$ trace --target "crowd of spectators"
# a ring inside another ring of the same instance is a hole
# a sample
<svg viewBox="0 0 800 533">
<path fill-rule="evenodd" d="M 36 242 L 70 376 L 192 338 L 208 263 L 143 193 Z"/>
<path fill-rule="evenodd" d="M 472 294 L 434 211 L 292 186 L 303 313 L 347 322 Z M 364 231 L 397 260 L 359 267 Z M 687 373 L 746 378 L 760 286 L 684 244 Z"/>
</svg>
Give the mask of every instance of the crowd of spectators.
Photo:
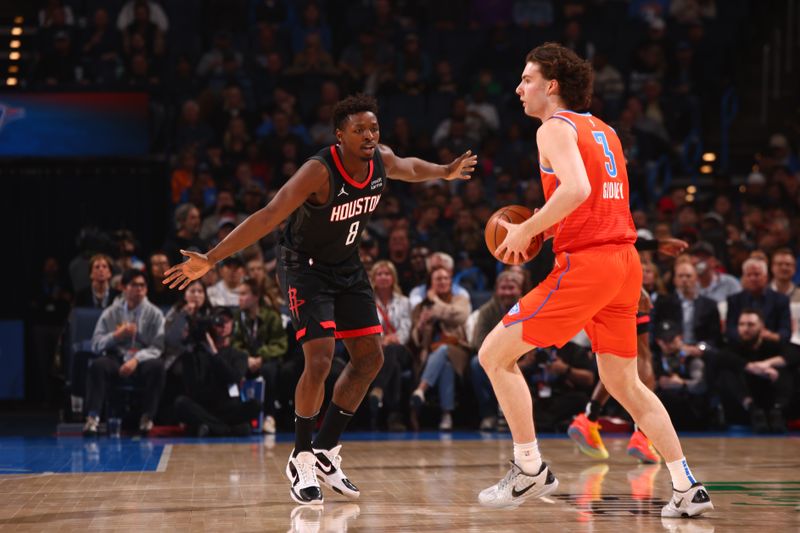
<svg viewBox="0 0 800 533">
<path fill-rule="evenodd" d="M 146 431 L 152 419 L 179 420 L 200 434 L 236 433 L 250 412 L 231 407 L 231 385 L 260 376 L 265 382 L 265 428 L 290 427 L 293 388 L 304 364 L 274 274 L 278 229 L 257 244 L 227 260 L 181 294 L 159 284 L 167 267 L 181 260 L 179 249 L 206 251 L 271 198 L 308 156 L 335 140 L 330 120 L 334 103 L 356 90 L 378 96 L 383 139 L 396 153 L 445 162 L 469 148 L 480 156 L 475 178 L 465 183 L 390 184 L 364 234 L 359 253 L 371 276 L 383 326 L 386 361 L 364 405 L 364 425 L 394 429 L 462 425 L 493 429 L 503 421 L 475 355 L 483 337 L 517 298 L 545 277 L 553 264 L 549 248 L 523 268 L 503 269 L 484 246 L 483 226 L 496 207 L 510 204 L 543 205 L 532 122 L 523 115 L 514 91 L 526 51 L 547 40 L 558 40 L 593 62 L 595 83 L 591 112 L 609 122 L 620 136 L 626 154 L 635 226 L 643 238 L 679 237 L 691 243 L 690 253 L 674 258 L 643 251 L 646 289 L 653 299 L 653 349 L 659 391 L 681 426 L 696 427 L 745 421 L 760 431 L 785 429 L 785 417 L 795 415 L 800 306 L 796 267 L 800 203 L 800 162 L 788 137 L 777 132 L 764 143 L 741 183 L 719 173 L 705 189 L 688 192 L 685 186 L 660 191 L 648 186 L 648 171 L 663 158 L 676 166 L 685 145 L 713 116 L 725 83 L 734 78 L 733 44 L 748 12 L 744 1 L 678 0 L 614 2 L 532 0 L 427 2 L 376 0 L 367 2 L 251 0 L 188 2 L 127 1 L 105 2 L 50 0 L 40 13 L 39 61 L 31 83 L 59 89 L 141 90 L 150 94 L 152 151 L 169 159 L 168 191 L 175 211 L 160 250 L 138 250 L 135 234 L 123 229 L 104 239 L 87 239 L 69 269 L 70 281 L 58 279 L 57 264 L 47 264 L 36 308 L 75 297 L 75 305 L 132 310 L 136 290 L 165 315 L 153 345 L 145 348 L 128 318 L 106 325 L 100 334 L 124 346 L 90 374 L 87 412 L 96 417 L 101 379 L 122 364 L 151 386 L 161 382 L 159 411 L 146 410 L 139 426 Z M 596 381 L 596 366 L 584 337 L 579 336 L 561 349 L 534 350 L 519 361 L 538 403 L 544 428 L 560 429 L 584 406 Z M 224 360 L 223 382 L 210 382 L 208 366 Z M 348 357 L 339 349 L 331 381 Z M 145 374 L 142 362 L 162 362 L 161 368 Z M 109 346 L 98 338 L 92 347 L 101 354 Z"/>
</svg>

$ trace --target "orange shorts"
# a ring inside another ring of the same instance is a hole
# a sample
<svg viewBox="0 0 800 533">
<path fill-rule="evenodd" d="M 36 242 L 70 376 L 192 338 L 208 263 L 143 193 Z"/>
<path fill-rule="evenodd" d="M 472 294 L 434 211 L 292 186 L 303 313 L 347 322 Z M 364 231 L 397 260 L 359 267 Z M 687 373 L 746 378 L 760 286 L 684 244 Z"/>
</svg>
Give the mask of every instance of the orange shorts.
<svg viewBox="0 0 800 533">
<path fill-rule="evenodd" d="M 642 282 L 642 270 L 639 256 L 633 245 L 608 245 L 571 253 L 565 252 L 557 254 L 554 268 L 548 277 L 518 302 L 503 318 L 505 327 L 522 322 L 523 340 L 537 347 L 563 346 L 583 328 L 592 341 L 592 350 L 596 353 L 609 353 L 624 357 L 637 357 L 637 343 L 636 320 Z"/>
</svg>

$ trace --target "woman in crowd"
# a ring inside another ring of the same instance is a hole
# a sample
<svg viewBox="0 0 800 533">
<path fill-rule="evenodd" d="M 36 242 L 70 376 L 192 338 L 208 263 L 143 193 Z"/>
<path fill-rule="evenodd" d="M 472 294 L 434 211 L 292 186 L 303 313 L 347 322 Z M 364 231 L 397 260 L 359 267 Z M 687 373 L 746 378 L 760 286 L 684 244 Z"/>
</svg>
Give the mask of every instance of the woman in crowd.
<svg viewBox="0 0 800 533">
<path fill-rule="evenodd" d="M 470 312 L 469 296 L 463 295 L 454 295 L 452 291 L 452 278 L 449 270 L 441 266 L 430 271 L 426 298 L 413 309 L 412 318 L 413 326 L 411 336 L 414 344 L 418 350 L 418 364 L 422 371 L 419 384 L 411 397 L 411 404 L 415 415 L 425 402 L 427 390 L 438 386 L 439 397 L 442 414 L 439 426 L 440 430 L 450 431 L 453 425 L 451 413 L 455 406 L 455 375 L 462 375 L 469 358 L 465 324 Z M 416 425 L 416 421 L 412 416 L 412 425 Z"/>
<path fill-rule="evenodd" d="M 368 397 L 371 417 L 372 429 L 377 429 L 379 412 L 385 404 L 388 413 L 387 423 L 389 431 L 402 431 L 406 429 L 399 411 L 402 372 L 411 368 L 411 354 L 406 346 L 410 337 L 411 323 L 411 308 L 408 297 L 403 295 L 398 283 L 398 274 L 392 261 L 383 260 L 375 263 L 370 272 L 370 278 L 375 295 L 375 299 L 383 332 L 382 342 L 384 354 L 384 365 L 374 381 Z"/>
</svg>

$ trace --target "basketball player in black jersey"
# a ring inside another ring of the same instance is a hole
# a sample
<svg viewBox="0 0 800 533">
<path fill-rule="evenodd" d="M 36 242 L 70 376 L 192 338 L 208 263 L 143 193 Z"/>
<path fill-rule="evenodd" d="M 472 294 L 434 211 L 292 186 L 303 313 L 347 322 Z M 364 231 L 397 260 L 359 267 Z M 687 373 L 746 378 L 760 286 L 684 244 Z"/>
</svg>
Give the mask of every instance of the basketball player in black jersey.
<svg viewBox="0 0 800 533">
<path fill-rule="evenodd" d="M 318 478 L 334 491 L 356 499 L 360 493 L 341 470 L 338 440 L 383 363 L 380 337 L 382 332 L 369 280 L 357 254 L 362 231 L 377 205 L 388 178 L 412 182 L 436 179 L 468 179 L 476 166 L 476 157 L 468 151 L 447 165 L 438 165 L 415 158 L 400 158 L 384 145 L 380 145 L 376 101 L 370 96 L 355 94 L 336 104 L 333 115 L 337 144 L 324 149 L 307 161 L 266 206 L 250 216 L 207 254 L 181 251 L 189 259 L 167 271 L 164 283 L 183 290 L 191 281 L 201 277 L 219 261 L 254 243 L 288 218 L 288 223 L 279 245 L 278 273 L 282 288 L 286 293 L 293 324 L 304 351 L 305 367 L 295 391 L 296 441 L 286 469 L 291 485 L 291 497 L 300 504 L 320 504 L 323 500 Z M 324 398 L 324 382 L 330 370 L 336 337 L 342 339 L 350 355 L 350 361 L 335 384 L 333 396 L 318 433 L 312 444 L 312 431 Z"/>
</svg>

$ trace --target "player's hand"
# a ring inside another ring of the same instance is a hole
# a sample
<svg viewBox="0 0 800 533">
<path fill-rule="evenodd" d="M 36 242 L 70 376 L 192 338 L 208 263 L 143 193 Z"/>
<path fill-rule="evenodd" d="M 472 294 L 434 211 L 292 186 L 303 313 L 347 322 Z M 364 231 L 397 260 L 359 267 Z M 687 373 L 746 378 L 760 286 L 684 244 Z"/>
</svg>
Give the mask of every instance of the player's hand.
<svg viewBox="0 0 800 533">
<path fill-rule="evenodd" d="M 187 260 L 172 267 L 165 272 L 165 277 L 161 284 L 167 285 L 171 288 L 185 289 L 191 282 L 202 277 L 213 267 L 206 254 L 190 251 L 180 250 L 181 254 L 189 258 Z"/>
<path fill-rule="evenodd" d="M 507 230 L 507 235 L 497 248 L 494 255 L 506 264 L 519 265 L 529 260 L 528 250 L 531 244 L 532 239 L 528 234 L 527 228 L 522 227 L 522 224 L 516 224 L 503 220 L 498 220 L 498 223 Z"/>
<path fill-rule="evenodd" d="M 136 358 L 132 358 L 126 362 L 120 367 L 119 372 L 120 377 L 127 377 L 131 375 L 136 369 L 138 365 L 138 361 Z"/>
<path fill-rule="evenodd" d="M 675 257 L 688 248 L 688 243 L 680 239 L 672 238 L 658 239 L 658 252 L 671 257 Z"/>
<path fill-rule="evenodd" d="M 447 174 L 444 179 L 448 180 L 463 179 L 470 179 L 477 163 L 477 156 L 471 154 L 473 153 L 469 150 L 457 158 L 447 166 Z"/>
</svg>

